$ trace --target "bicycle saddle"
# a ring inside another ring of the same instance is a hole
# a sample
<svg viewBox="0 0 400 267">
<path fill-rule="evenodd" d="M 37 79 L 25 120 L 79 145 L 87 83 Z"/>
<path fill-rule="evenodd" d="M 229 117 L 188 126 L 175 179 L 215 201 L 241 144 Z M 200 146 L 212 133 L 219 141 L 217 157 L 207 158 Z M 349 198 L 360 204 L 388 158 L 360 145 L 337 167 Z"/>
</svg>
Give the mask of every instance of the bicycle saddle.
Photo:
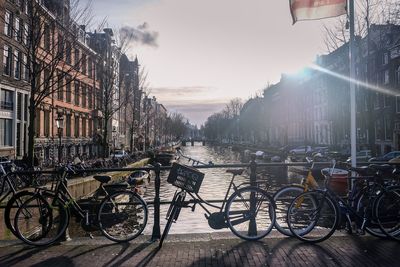
<svg viewBox="0 0 400 267">
<path fill-rule="evenodd" d="M 370 168 L 367 166 L 363 166 L 361 167 L 350 167 L 349 169 L 350 171 L 354 171 L 361 175 L 362 176 L 367 176 L 369 173 Z"/>
<path fill-rule="evenodd" d="M 393 167 L 390 165 L 386 164 L 382 165 L 374 164 L 370 164 L 368 167 L 372 169 L 382 171 L 386 171 L 393 170 Z"/>
<path fill-rule="evenodd" d="M 106 175 L 100 175 L 98 176 L 93 176 L 93 178 L 101 183 L 106 183 L 110 181 L 111 179 L 111 177 Z"/>
<path fill-rule="evenodd" d="M 243 173 L 244 169 L 227 169 L 226 172 L 229 173 L 233 174 L 234 175 L 241 175 Z"/>
</svg>

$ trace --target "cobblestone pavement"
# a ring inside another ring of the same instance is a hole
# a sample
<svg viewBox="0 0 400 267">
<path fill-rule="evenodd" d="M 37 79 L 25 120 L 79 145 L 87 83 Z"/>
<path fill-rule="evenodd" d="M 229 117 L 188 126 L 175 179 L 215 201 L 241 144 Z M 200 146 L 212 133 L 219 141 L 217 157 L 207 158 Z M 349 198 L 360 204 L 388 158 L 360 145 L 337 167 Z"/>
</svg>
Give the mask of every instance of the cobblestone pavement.
<svg viewBox="0 0 400 267">
<path fill-rule="evenodd" d="M 382 240 L 371 237 L 359 237 L 335 236 L 320 244 L 306 244 L 292 238 L 267 238 L 257 242 L 248 242 L 235 238 L 230 237 L 226 238 L 222 235 L 205 234 L 203 235 L 171 235 L 159 251 L 157 242 L 153 243 L 147 241 L 149 237 L 143 237 L 135 242 L 116 244 L 101 238 L 76 240 L 71 241 L 45 248 L 38 248 L 30 247 L 14 242 L 9 243 L 5 242 L 0 243 L 0 266 L 44 266 L 48 267 L 57 266 L 82 266 L 86 267 L 93 266 L 213 266 L 325 266 L 400 266 L 400 242 Z"/>
</svg>

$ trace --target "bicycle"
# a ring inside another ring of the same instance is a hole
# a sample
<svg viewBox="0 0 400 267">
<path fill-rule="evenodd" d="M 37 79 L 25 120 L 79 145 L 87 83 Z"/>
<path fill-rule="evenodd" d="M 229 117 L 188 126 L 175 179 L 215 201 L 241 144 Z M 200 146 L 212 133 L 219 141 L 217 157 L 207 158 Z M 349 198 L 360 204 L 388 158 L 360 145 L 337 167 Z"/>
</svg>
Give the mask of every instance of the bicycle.
<svg viewBox="0 0 400 267">
<path fill-rule="evenodd" d="M 388 189 L 376 180 L 378 176 L 374 176 L 367 178 L 363 178 L 369 180 L 374 179 L 373 184 L 367 183 L 363 193 L 366 198 L 361 209 L 354 209 L 351 204 L 346 201 L 329 188 L 329 183 L 336 164 L 335 162 L 329 173 L 326 171 L 322 173 L 325 177 L 325 189 L 318 189 L 302 193 L 292 200 L 287 213 L 287 220 L 288 226 L 292 234 L 297 238 L 303 241 L 308 242 L 315 243 L 324 241 L 332 235 L 338 227 L 341 220 L 341 214 L 344 213 L 349 226 L 355 223 L 360 230 L 369 232 L 376 227 L 377 217 L 376 212 L 372 212 L 377 202 Z M 398 228 L 387 230 L 395 236 L 399 234 Z M 362 171 L 358 168 L 352 168 L 356 171 Z M 376 194 L 366 194 L 371 192 Z"/>
<path fill-rule="evenodd" d="M 111 176 L 94 176 L 93 178 L 100 182 L 99 187 L 93 197 L 79 200 L 75 200 L 71 195 L 66 186 L 68 171 L 64 170 L 57 182 L 55 187 L 55 191 L 50 191 L 45 189 L 39 190 L 31 197 L 23 203 L 16 213 L 14 221 L 14 225 L 18 238 L 29 245 L 42 246 L 49 245 L 60 239 L 67 229 L 71 216 L 74 216 L 84 230 L 88 232 L 99 230 L 109 239 L 115 242 L 127 242 L 139 236 L 143 231 L 147 223 L 148 215 L 148 210 L 146 202 L 136 192 L 136 187 L 126 183 L 110 184 L 106 184 L 111 180 Z"/>
<path fill-rule="evenodd" d="M 313 161 L 312 164 L 307 173 L 306 178 L 303 178 L 300 184 L 293 184 L 285 186 L 280 189 L 274 193 L 273 198 L 276 204 L 276 211 L 277 217 L 275 223 L 275 228 L 281 233 L 287 236 L 293 236 L 289 229 L 287 225 L 287 211 L 289 206 L 293 199 L 303 192 L 307 192 L 309 189 L 313 190 L 318 188 L 318 185 L 312 173 L 314 165 Z"/>
<path fill-rule="evenodd" d="M 167 222 L 160 240 L 159 247 L 161 247 L 171 227 L 172 223 L 177 221 L 182 208 L 191 208 L 193 212 L 197 204 L 206 212 L 205 216 L 211 228 L 216 229 L 228 228 L 237 236 L 245 240 L 257 240 L 266 236 L 273 228 L 275 221 L 275 203 L 273 199 L 266 191 L 258 186 L 260 183 L 251 184 L 247 182 L 237 185 L 233 182 L 237 175 L 242 175 L 244 169 L 228 169 L 227 172 L 232 174 L 231 180 L 221 205 L 219 206 L 202 199 L 198 193 L 205 174 L 194 168 L 176 163 L 173 163 L 172 168 L 168 177 L 168 182 L 179 188 L 175 193 L 172 201 L 166 215 Z M 217 209 L 217 212 L 211 212 L 206 206 Z M 187 193 L 193 199 L 185 201 Z M 229 196 L 231 189 L 234 192 Z"/>
</svg>

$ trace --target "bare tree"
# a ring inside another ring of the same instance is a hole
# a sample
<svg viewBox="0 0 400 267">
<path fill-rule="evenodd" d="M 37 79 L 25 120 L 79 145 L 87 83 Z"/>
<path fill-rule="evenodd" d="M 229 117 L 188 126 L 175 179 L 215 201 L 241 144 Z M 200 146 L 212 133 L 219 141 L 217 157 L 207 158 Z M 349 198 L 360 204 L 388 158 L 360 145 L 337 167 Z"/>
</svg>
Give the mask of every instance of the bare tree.
<svg viewBox="0 0 400 267">
<path fill-rule="evenodd" d="M 9 23 L 9 36 L 15 36 L 20 42 L 21 54 L 17 56 L 16 60 L 20 63 L 19 75 L 19 79 L 25 81 L 25 83 L 18 82 L 18 86 L 29 92 L 29 106 L 28 111 L 29 115 L 28 136 L 28 153 L 27 155 L 29 163 L 33 165 L 35 137 L 35 126 L 36 112 L 40 105 L 44 103 L 50 104 L 51 99 L 57 93 L 63 93 L 69 86 L 79 75 L 79 69 L 82 59 L 72 61 L 72 49 L 77 45 L 79 38 L 85 38 L 76 34 L 80 30 L 77 19 L 83 22 L 90 19 L 89 13 L 91 2 L 90 0 L 85 6 L 78 9 L 65 11 L 60 4 L 62 2 L 43 1 L 26 1 L 24 18 L 24 25 L 21 20 L 18 24 L 14 23 Z M 72 7 L 78 7 L 78 0 L 74 0 Z M 0 19 L 5 22 L 10 20 L 6 16 Z"/>
</svg>

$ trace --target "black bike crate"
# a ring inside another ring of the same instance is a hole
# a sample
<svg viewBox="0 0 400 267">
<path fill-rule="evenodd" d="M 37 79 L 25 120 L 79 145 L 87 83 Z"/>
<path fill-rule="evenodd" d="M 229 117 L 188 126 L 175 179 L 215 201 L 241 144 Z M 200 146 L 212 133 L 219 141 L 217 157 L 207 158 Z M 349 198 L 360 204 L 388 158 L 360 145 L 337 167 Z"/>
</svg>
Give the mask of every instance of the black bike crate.
<svg viewBox="0 0 400 267">
<path fill-rule="evenodd" d="M 172 168 L 170 172 L 168 177 L 167 182 L 185 190 L 188 192 L 198 193 L 205 174 L 201 172 L 194 168 L 176 163 L 173 163 Z"/>
</svg>

